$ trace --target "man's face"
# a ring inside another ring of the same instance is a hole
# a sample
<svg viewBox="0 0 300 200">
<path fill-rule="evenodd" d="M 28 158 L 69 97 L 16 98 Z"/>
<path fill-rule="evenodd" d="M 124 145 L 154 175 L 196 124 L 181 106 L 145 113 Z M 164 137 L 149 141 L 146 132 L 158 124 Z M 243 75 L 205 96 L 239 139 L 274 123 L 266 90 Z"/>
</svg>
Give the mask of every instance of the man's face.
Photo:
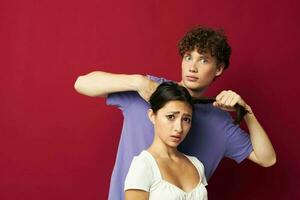
<svg viewBox="0 0 300 200">
<path fill-rule="evenodd" d="M 218 76 L 222 74 L 223 69 L 222 65 L 218 66 L 217 67 L 217 62 L 215 57 L 212 57 L 210 53 L 207 53 L 199 54 L 195 48 L 194 50 L 190 52 L 186 52 L 182 60 L 182 79 L 181 84 L 185 87 L 191 92 L 201 92 L 211 84 L 216 76 Z"/>
</svg>

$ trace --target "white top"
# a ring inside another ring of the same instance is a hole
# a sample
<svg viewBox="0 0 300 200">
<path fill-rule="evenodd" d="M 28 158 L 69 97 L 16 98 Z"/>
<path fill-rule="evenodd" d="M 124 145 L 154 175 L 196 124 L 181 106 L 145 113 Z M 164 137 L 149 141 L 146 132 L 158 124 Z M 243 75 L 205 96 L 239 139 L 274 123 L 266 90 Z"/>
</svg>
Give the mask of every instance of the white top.
<svg viewBox="0 0 300 200">
<path fill-rule="evenodd" d="M 188 192 L 184 191 L 178 187 L 162 179 L 158 166 L 153 156 L 149 152 L 144 150 L 139 155 L 134 157 L 130 166 L 129 171 L 126 177 L 124 189 L 125 191 L 129 189 L 137 189 L 149 192 L 149 200 L 207 200 L 207 191 L 205 187 L 207 183 L 204 172 L 204 166 L 196 157 L 190 156 L 185 155 L 192 163 L 196 168 L 201 178 L 198 184 L 192 191 Z"/>
</svg>

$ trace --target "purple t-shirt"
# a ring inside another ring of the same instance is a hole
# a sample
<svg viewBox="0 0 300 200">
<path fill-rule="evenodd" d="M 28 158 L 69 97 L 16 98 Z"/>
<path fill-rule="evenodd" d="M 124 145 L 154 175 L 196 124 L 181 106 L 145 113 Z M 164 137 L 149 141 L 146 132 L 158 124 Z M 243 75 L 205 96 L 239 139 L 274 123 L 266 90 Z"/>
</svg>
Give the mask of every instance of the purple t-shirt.
<svg viewBox="0 0 300 200">
<path fill-rule="evenodd" d="M 214 107 L 210 104 L 196 104 L 193 113 L 192 126 L 186 138 L 179 146 L 180 151 L 188 155 L 196 156 L 204 165 L 206 178 L 209 179 L 224 156 L 232 159 L 239 163 L 249 156 L 253 148 L 248 134 L 232 123 L 232 117 L 226 112 Z M 109 196 L 109 200 L 124 200 L 124 182 L 133 157 L 138 155 L 141 151 L 146 149 L 152 144 L 154 131 L 153 126 L 148 117 L 147 112 L 150 107 L 148 103 L 141 98 L 137 92 L 129 91 L 130 92 L 111 93 L 107 99 L 107 104 L 116 106 L 122 111 L 124 118 L 123 125 L 115 164 L 111 178 Z M 158 83 L 166 81 L 165 79 L 152 76 L 147 76 Z"/>
</svg>

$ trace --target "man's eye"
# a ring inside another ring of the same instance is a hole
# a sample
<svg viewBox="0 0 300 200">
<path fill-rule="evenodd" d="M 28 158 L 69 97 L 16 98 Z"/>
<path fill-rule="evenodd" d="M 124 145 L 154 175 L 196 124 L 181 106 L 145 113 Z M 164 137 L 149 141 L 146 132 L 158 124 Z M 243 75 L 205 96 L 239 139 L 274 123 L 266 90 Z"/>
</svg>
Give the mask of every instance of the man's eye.
<svg viewBox="0 0 300 200">
<path fill-rule="evenodd" d="M 173 115 L 168 115 L 166 116 L 168 120 L 174 120 L 175 118 L 175 116 Z"/>
<path fill-rule="evenodd" d="M 190 55 L 186 55 L 185 58 L 186 62 L 187 61 L 191 60 L 191 56 Z"/>
<path fill-rule="evenodd" d="M 205 64 L 209 63 L 208 62 L 208 60 L 204 59 L 202 59 L 201 58 L 200 63 Z"/>
</svg>

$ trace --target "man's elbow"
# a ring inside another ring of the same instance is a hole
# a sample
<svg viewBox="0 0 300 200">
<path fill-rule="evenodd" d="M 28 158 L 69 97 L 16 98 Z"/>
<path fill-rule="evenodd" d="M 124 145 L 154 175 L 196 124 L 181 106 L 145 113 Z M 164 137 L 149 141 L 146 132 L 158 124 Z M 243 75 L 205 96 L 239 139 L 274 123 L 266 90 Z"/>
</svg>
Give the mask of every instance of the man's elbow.
<svg viewBox="0 0 300 200">
<path fill-rule="evenodd" d="M 82 76 L 79 76 L 76 80 L 74 85 L 74 89 L 79 93 L 83 92 L 82 91 Z"/>
<path fill-rule="evenodd" d="M 261 162 L 260 165 L 260 166 L 265 167 L 270 167 L 276 164 L 277 160 L 276 156 L 273 157 L 273 158 L 265 162 Z"/>
<path fill-rule="evenodd" d="M 105 94 L 101 94 L 104 92 L 100 92 L 98 88 L 96 91 L 95 87 L 95 83 L 94 85 L 91 80 L 87 76 L 83 75 L 85 76 L 79 76 L 76 80 L 74 84 L 74 89 L 79 93 L 86 96 L 93 97 L 104 97 L 108 96 Z"/>
<path fill-rule="evenodd" d="M 87 96 L 94 97 L 94 96 L 90 90 L 88 89 L 87 85 L 87 81 L 86 81 L 84 76 L 79 76 L 76 80 L 74 85 L 74 89 L 79 93 Z"/>
</svg>

